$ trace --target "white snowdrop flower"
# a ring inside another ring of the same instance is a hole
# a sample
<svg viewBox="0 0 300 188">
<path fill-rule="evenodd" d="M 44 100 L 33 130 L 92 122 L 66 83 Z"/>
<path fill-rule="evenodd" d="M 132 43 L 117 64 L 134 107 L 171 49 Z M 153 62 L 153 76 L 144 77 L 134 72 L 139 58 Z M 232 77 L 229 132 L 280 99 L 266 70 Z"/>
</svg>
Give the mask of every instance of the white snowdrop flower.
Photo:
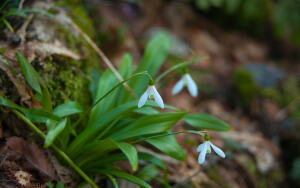
<svg viewBox="0 0 300 188">
<path fill-rule="evenodd" d="M 198 93 L 198 89 L 196 84 L 195 82 L 190 75 L 191 74 L 185 73 L 187 74 L 184 74 L 182 78 L 176 83 L 172 91 L 173 96 L 174 95 L 177 94 L 182 90 L 184 86 L 187 86 L 187 88 L 189 92 L 193 97 L 197 97 Z"/>
<path fill-rule="evenodd" d="M 225 153 L 219 148 L 213 144 L 209 141 L 205 141 L 205 142 L 199 145 L 197 149 L 197 152 L 200 152 L 198 159 L 198 163 L 201 164 L 203 164 L 205 162 L 205 158 L 207 153 L 211 153 L 211 147 L 220 157 L 225 158 Z"/>
<path fill-rule="evenodd" d="M 141 108 L 146 103 L 147 99 L 153 99 L 153 97 L 155 101 L 158 105 L 159 106 L 163 109 L 164 107 L 164 103 L 160 95 L 156 89 L 154 85 L 149 85 L 147 89 L 144 93 L 140 98 L 138 104 L 138 108 Z"/>
</svg>

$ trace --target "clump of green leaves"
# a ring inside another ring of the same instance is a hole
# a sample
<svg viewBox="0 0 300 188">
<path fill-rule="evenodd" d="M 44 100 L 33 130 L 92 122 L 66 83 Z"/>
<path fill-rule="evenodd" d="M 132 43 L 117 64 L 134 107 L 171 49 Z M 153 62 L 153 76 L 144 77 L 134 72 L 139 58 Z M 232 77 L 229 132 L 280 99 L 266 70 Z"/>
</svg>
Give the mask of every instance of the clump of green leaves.
<svg viewBox="0 0 300 188">
<path fill-rule="evenodd" d="M 72 101 L 53 107 L 51 96 L 43 80 L 21 53 L 17 53 L 18 61 L 24 77 L 35 92 L 43 107 L 42 109 L 30 109 L 24 108 L 1 96 L 0 97 L 0 105 L 8 107 L 16 114 L 40 136 L 45 140 L 44 147 L 52 147 L 57 153 L 62 163 L 69 165 L 80 174 L 82 178 L 94 187 L 98 187 L 90 177 L 100 174 L 108 177 L 117 188 L 118 186 L 114 177 L 124 178 L 143 187 L 152 187 L 146 182 L 155 179 L 168 186 L 165 164 L 155 156 L 136 150 L 135 145 L 142 142 L 146 142 L 174 159 L 185 160 L 185 153 L 176 140 L 174 134 L 183 132 L 204 135 L 203 130 L 229 131 L 231 127 L 222 121 L 210 115 L 197 113 L 191 114 L 169 105 L 164 105 L 168 112 L 160 112 L 153 101 L 148 101 L 143 108 L 138 108 L 136 98 L 123 88 L 122 84 L 126 82 L 136 95 L 140 96 L 147 86 L 150 77 L 155 78 L 168 54 L 170 46 L 170 37 L 164 33 L 159 33 L 151 39 L 147 46 L 140 64 L 134 69 L 131 54 L 125 54 L 118 69 L 118 71 L 125 81 L 120 82 L 110 70 L 102 72 L 93 72 L 93 78 L 90 89 L 93 100 L 90 107 L 85 110 L 77 101 Z M 143 160 L 148 164 L 135 175 L 125 173 L 117 166 L 116 162 L 128 160 L 133 171 L 138 171 L 138 160 Z M 180 120 L 182 120 L 196 129 L 172 133 L 170 129 Z M 157 81 L 162 79 L 167 74 L 180 68 L 184 68 L 196 61 L 191 61 L 176 65 L 157 77 Z M 42 131 L 33 124 L 40 123 L 45 125 L 47 131 Z M 160 168 L 164 173 L 163 179 L 156 177 Z"/>
</svg>

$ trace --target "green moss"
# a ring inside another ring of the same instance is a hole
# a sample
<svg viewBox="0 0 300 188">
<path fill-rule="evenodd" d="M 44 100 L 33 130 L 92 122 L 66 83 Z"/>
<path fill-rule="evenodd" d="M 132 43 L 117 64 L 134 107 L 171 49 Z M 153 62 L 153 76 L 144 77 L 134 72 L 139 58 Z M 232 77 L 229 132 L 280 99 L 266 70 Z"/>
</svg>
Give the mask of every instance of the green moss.
<svg viewBox="0 0 300 188">
<path fill-rule="evenodd" d="M 254 97 L 258 95 L 258 87 L 255 83 L 250 73 L 245 70 L 241 68 L 239 69 L 235 70 L 233 79 L 234 81 L 234 86 L 237 93 L 239 95 L 242 102 L 244 106 L 249 106 L 252 101 L 254 98 Z"/>
<path fill-rule="evenodd" d="M 34 65 L 47 84 L 48 88 L 53 100 L 54 105 L 58 105 L 67 101 L 76 100 L 84 106 L 87 106 L 91 101 L 91 99 L 88 88 L 89 83 L 88 72 L 92 69 L 99 69 L 99 58 L 95 51 L 90 46 L 79 34 L 77 35 L 72 32 L 70 26 L 61 25 L 57 23 L 53 25 L 55 33 L 55 39 L 61 41 L 67 48 L 81 56 L 81 60 L 76 60 L 60 56 L 53 56 L 42 62 L 35 62 Z M 85 12 L 85 10 L 79 5 L 75 3 L 71 5 L 66 3 L 68 1 L 61 1 L 57 3 L 67 5 L 72 9 L 71 15 L 77 15 L 72 19 L 91 36 L 94 32 L 92 23 Z"/>
<path fill-rule="evenodd" d="M 53 100 L 55 106 L 59 104 L 63 103 L 67 101 L 73 101 L 73 100 L 77 101 L 86 107 L 90 102 L 91 98 L 88 92 L 88 87 L 89 81 L 86 75 L 86 70 L 85 72 L 87 66 L 80 61 L 77 61 L 72 59 L 60 57 L 55 57 L 52 59 L 47 59 L 43 65 L 43 68 L 38 70 L 43 77 L 47 84 L 48 88 Z"/>
<path fill-rule="evenodd" d="M 3 55 L 5 53 L 6 49 L 7 48 L 0 48 L 0 54 Z"/>
<path fill-rule="evenodd" d="M 68 7 L 70 11 L 69 10 L 68 14 L 77 25 L 85 32 L 90 36 L 94 36 L 95 32 L 94 33 L 94 28 L 92 20 L 89 17 L 87 11 L 84 7 L 85 7 L 83 3 L 81 3 L 81 0 L 61 0 L 56 2 L 56 5 L 60 6 L 64 6 Z"/>
</svg>

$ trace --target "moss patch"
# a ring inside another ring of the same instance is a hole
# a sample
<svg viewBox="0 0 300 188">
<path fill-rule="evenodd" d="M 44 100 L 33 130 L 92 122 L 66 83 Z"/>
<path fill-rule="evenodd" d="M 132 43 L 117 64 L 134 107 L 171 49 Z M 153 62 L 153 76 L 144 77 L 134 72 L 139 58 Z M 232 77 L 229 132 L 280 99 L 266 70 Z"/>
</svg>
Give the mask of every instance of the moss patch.
<svg viewBox="0 0 300 188">
<path fill-rule="evenodd" d="M 99 69 L 99 58 L 95 51 L 91 48 L 81 36 L 74 34 L 69 26 L 65 26 L 55 22 L 51 27 L 54 27 L 54 38 L 64 44 L 67 48 L 81 56 L 81 60 L 76 60 L 60 56 L 53 55 L 41 62 L 39 60 L 35 60 L 33 64 L 45 81 L 47 85 L 55 106 L 62 103 L 75 100 L 82 104 L 83 106 L 87 106 L 90 103 L 91 99 L 88 88 L 89 82 L 88 72 L 92 69 Z M 69 15 L 73 14 L 77 17 L 73 19 L 81 28 L 91 36 L 94 32 L 92 22 L 87 15 L 83 7 L 75 3 L 71 5 L 73 12 Z M 65 4 L 68 1 L 64 1 Z"/>
</svg>

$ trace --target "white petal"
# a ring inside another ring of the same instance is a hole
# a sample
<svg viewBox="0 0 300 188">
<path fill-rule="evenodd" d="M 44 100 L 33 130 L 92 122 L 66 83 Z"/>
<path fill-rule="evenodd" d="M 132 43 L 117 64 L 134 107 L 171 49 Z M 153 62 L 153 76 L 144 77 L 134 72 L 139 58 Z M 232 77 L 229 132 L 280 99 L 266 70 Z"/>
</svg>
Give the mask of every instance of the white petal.
<svg viewBox="0 0 300 188">
<path fill-rule="evenodd" d="M 172 93 L 174 95 L 178 94 L 183 88 L 184 86 L 184 79 L 183 78 L 181 79 L 177 82 L 173 88 Z"/>
<path fill-rule="evenodd" d="M 196 84 L 195 82 L 189 74 L 184 75 L 186 76 L 187 86 L 188 90 L 193 97 L 197 97 L 198 93 L 198 89 Z"/>
<path fill-rule="evenodd" d="M 153 91 L 154 99 L 156 103 L 156 105 L 157 103 L 159 107 L 163 109 L 165 107 L 164 102 L 159 94 L 156 89 L 154 85 L 153 87 Z"/>
<path fill-rule="evenodd" d="M 205 159 L 207 151 L 207 147 L 209 147 L 209 145 L 206 141 L 204 144 L 203 150 L 200 152 L 200 154 L 198 158 L 198 162 L 199 164 L 203 164 L 205 161 Z"/>
<path fill-rule="evenodd" d="M 201 152 L 203 149 L 205 145 L 205 142 L 201 144 L 197 147 L 197 152 Z"/>
<path fill-rule="evenodd" d="M 138 108 L 140 108 L 146 103 L 148 96 L 148 88 L 140 98 L 138 104 Z"/>
<path fill-rule="evenodd" d="M 213 149 L 220 157 L 225 158 L 225 153 L 219 148 L 210 142 L 209 143 L 210 145 Z"/>
</svg>

